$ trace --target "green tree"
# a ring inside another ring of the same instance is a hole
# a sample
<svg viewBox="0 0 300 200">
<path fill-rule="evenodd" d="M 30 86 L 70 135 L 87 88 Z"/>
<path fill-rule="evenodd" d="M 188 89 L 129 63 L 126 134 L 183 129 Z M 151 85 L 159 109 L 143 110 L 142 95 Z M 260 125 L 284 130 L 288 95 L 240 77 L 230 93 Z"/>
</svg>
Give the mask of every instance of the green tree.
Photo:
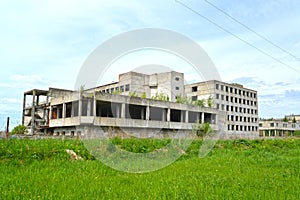
<svg viewBox="0 0 300 200">
<path fill-rule="evenodd" d="M 296 123 L 296 120 L 294 115 L 292 122 L 292 123 Z"/>
<path fill-rule="evenodd" d="M 161 92 L 159 95 L 157 92 L 155 96 L 152 96 L 153 101 L 154 100 L 165 101 L 169 101 L 169 96 Z"/>
<path fill-rule="evenodd" d="M 294 130 L 294 136 L 296 137 L 300 137 L 300 130 L 296 130 L 295 132 Z"/>
<path fill-rule="evenodd" d="M 214 134 L 214 130 L 211 128 L 210 124 L 206 122 L 207 123 L 200 123 L 200 121 L 198 121 L 193 125 L 192 129 L 193 133 L 194 133 L 200 138 L 203 140 L 205 136 L 210 136 Z"/>
<path fill-rule="evenodd" d="M 214 103 L 213 97 L 212 96 L 209 96 L 208 100 L 207 98 L 207 106 L 211 108 L 213 107 Z"/>
<path fill-rule="evenodd" d="M 142 99 L 144 99 L 148 96 L 146 96 L 146 92 L 143 92 L 141 96 Z"/>
<path fill-rule="evenodd" d="M 12 135 L 17 134 L 24 134 L 26 130 L 26 126 L 22 125 L 19 125 L 15 126 L 13 130 L 11 132 Z"/>
<path fill-rule="evenodd" d="M 135 91 L 133 92 L 129 92 L 129 96 L 134 97 L 138 97 L 138 95 Z"/>
<path fill-rule="evenodd" d="M 201 107 L 205 107 L 205 101 L 203 98 L 202 100 L 198 100 L 194 101 L 194 104 Z"/>
<path fill-rule="evenodd" d="M 285 116 L 283 120 L 283 122 L 288 122 L 288 118 Z"/>
<path fill-rule="evenodd" d="M 176 103 L 189 104 L 191 104 L 191 100 L 189 98 L 181 96 L 182 95 L 177 95 L 176 98 Z"/>
</svg>

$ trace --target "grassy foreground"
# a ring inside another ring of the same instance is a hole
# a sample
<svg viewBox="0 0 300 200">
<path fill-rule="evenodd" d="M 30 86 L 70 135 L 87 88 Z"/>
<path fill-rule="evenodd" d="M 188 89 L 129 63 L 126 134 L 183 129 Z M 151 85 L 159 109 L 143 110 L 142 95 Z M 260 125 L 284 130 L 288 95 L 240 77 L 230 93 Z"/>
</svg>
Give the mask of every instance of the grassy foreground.
<svg viewBox="0 0 300 200">
<path fill-rule="evenodd" d="M 300 199 L 300 139 L 259 140 L 240 140 L 218 141 L 213 150 L 204 158 L 199 159 L 198 154 L 201 141 L 194 141 L 184 155 L 174 163 L 165 168 L 151 173 L 133 174 L 113 170 L 93 158 L 84 147 L 80 140 L 46 140 L 0 140 L 0 199 L 269 199 Z M 152 139 L 146 140 L 128 139 L 124 140 L 116 139 L 112 141 L 122 148 L 134 152 L 147 152 L 167 144 L 169 140 L 156 140 Z M 71 149 L 83 157 L 85 161 L 74 161 L 66 154 L 65 149 Z"/>
</svg>

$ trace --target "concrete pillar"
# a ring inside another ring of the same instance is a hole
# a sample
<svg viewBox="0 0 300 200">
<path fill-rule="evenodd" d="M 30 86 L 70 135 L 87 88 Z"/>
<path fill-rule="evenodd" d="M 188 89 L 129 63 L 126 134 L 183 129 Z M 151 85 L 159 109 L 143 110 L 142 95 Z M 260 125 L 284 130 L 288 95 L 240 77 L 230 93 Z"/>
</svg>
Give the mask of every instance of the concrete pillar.
<svg viewBox="0 0 300 200">
<path fill-rule="evenodd" d="M 185 111 L 185 122 L 188 123 L 189 121 L 189 111 L 187 111 L 189 110 Z"/>
<path fill-rule="evenodd" d="M 141 119 L 144 120 L 145 111 L 143 107 L 141 110 Z"/>
<path fill-rule="evenodd" d="M 170 108 L 168 108 L 167 111 L 167 121 L 170 122 L 170 114 L 171 116 Z"/>
<path fill-rule="evenodd" d="M 120 115 L 122 104 L 115 104 L 116 106 L 116 116 L 113 117 L 120 118 Z"/>
<path fill-rule="evenodd" d="M 162 121 L 166 121 L 166 110 L 164 109 L 162 109 Z"/>
<path fill-rule="evenodd" d="M 52 114 L 53 108 L 54 107 L 50 106 L 49 113 L 49 118 L 51 121 L 52 118 Z"/>
<path fill-rule="evenodd" d="M 263 130 L 263 137 L 267 136 L 265 134 L 265 130 Z"/>
<path fill-rule="evenodd" d="M 80 97 L 78 105 L 78 116 L 81 117 L 82 113 L 82 101 L 81 97 Z"/>
<path fill-rule="evenodd" d="M 33 135 L 35 127 L 35 102 L 36 94 L 36 90 L 33 90 L 32 100 L 32 104 L 31 117 L 31 135 Z"/>
<path fill-rule="evenodd" d="M 23 99 L 23 108 L 22 121 L 22 125 L 26 125 L 24 124 L 25 122 L 25 115 L 24 117 L 25 112 L 26 100 L 26 94 L 24 94 Z"/>
<path fill-rule="evenodd" d="M 97 114 L 96 110 L 97 112 L 97 103 L 95 95 L 95 94 L 94 92 L 93 105 L 94 105 L 93 108 L 93 115 L 95 118 Z"/>
<path fill-rule="evenodd" d="M 36 105 L 40 104 L 39 103 L 39 95 L 37 95 Z"/>
<path fill-rule="evenodd" d="M 62 118 L 66 118 L 66 105 L 67 104 L 63 103 L 62 114 Z"/>
<path fill-rule="evenodd" d="M 57 107 L 57 119 L 59 119 L 60 113 L 61 111 L 59 107 Z"/>
<path fill-rule="evenodd" d="M 126 105 L 127 104 L 123 103 L 121 105 L 121 118 L 125 118 L 125 116 L 126 112 L 125 114 L 126 109 Z"/>
<path fill-rule="evenodd" d="M 146 108 L 146 120 L 149 120 L 150 118 L 150 108 L 149 104 Z"/>
<path fill-rule="evenodd" d="M 204 123 L 204 112 L 202 112 L 201 115 L 201 123 Z"/>
<path fill-rule="evenodd" d="M 196 116 L 196 121 L 199 121 L 200 113 L 197 113 Z"/>
<path fill-rule="evenodd" d="M 92 106 L 91 107 L 92 103 L 90 99 L 88 99 L 87 102 L 87 116 L 91 116 L 91 112 L 92 112 L 91 108 Z"/>
<path fill-rule="evenodd" d="M 181 110 L 180 115 L 181 113 L 180 122 L 184 122 L 185 121 L 184 116 L 184 112 L 186 111 Z"/>
<path fill-rule="evenodd" d="M 276 138 L 277 135 L 277 130 L 275 128 L 274 132 Z"/>
</svg>

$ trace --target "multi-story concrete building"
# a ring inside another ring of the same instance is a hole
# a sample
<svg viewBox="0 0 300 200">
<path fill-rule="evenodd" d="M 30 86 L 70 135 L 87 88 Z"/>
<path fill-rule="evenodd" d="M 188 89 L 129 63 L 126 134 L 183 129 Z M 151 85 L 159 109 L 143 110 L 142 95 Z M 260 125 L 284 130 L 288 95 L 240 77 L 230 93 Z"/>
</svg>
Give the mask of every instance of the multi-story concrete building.
<svg viewBox="0 0 300 200">
<path fill-rule="evenodd" d="M 163 94 L 169 97 L 169 100 L 173 102 L 176 100 L 176 96 L 180 95 L 180 96 L 184 95 L 184 74 L 178 72 L 172 71 L 170 72 L 166 72 L 157 74 L 153 74 L 149 75 L 136 72 L 130 72 L 119 75 L 119 81 L 117 82 L 101 86 L 87 90 L 88 92 L 93 90 L 100 91 L 104 93 L 119 93 L 115 91 L 120 91 L 123 95 L 128 95 L 132 92 L 134 92 L 139 96 L 145 93 L 146 98 L 150 98 L 158 94 Z"/>
<path fill-rule="evenodd" d="M 295 131 L 300 130 L 300 122 L 294 123 L 291 121 L 286 122 L 282 119 L 278 119 L 266 120 L 261 119 L 260 121 L 259 119 L 259 136 L 264 137 L 279 137 L 292 136 L 294 132 Z"/>
<path fill-rule="evenodd" d="M 226 117 L 224 120 L 224 124 L 223 129 L 225 134 L 229 136 L 246 137 L 258 137 L 258 107 L 257 92 L 254 90 L 248 89 L 239 84 L 231 84 L 215 80 L 202 82 L 185 85 L 185 91 L 186 95 L 194 101 L 196 100 L 207 99 L 212 96 L 214 102 L 213 106 L 220 111 L 226 111 Z"/>
<path fill-rule="evenodd" d="M 74 134 L 77 126 L 93 127 L 95 129 L 102 127 L 110 127 L 121 128 L 127 132 L 144 133 L 150 133 L 154 130 L 161 130 L 165 133 L 169 133 L 173 131 L 191 132 L 193 124 L 197 121 L 206 122 L 210 123 L 216 131 L 222 130 L 222 137 L 258 137 L 257 104 L 257 95 L 256 91 L 244 88 L 240 85 L 236 84 L 230 84 L 218 81 L 210 81 L 184 85 L 184 74 L 172 71 L 164 73 L 147 75 L 135 72 L 130 72 L 120 75 L 118 82 L 76 92 L 72 91 L 51 88 L 48 90 L 32 90 L 24 93 L 23 116 L 23 124 L 29 126 L 32 133 L 37 130 L 43 130 L 47 132 L 57 132 L 63 134 L 67 132 Z M 204 107 L 191 104 L 176 103 L 177 96 L 186 96 L 192 100 L 206 99 L 211 95 L 214 100 L 214 107 Z M 158 101 L 150 98 L 157 94 L 163 94 L 167 96 L 169 101 Z M 26 96 L 32 96 L 32 105 L 26 106 Z M 39 102 L 39 96 L 45 96 L 45 102 Z M 134 92 L 138 97 L 130 96 Z"/>
</svg>

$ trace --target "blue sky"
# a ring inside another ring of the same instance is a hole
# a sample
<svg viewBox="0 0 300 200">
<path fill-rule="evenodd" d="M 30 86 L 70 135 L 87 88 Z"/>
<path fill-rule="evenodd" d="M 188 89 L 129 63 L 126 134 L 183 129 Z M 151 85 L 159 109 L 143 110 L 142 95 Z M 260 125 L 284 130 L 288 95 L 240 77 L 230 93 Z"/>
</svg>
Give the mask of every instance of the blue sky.
<svg viewBox="0 0 300 200">
<path fill-rule="evenodd" d="M 184 35 L 197 42 L 207 53 L 215 64 L 223 81 L 240 83 L 249 88 L 257 90 L 259 95 L 259 117 L 282 117 L 286 114 L 300 114 L 299 104 L 300 96 L 300 2 L 296 0 L 268 0 L 264 1 L 254 0 L 249 1 L 191 0 L 193 1 L 182 0 L 181 2 L 230 32 L 273 57 L 267 56 L 206 20 L 175 1 L 170 0 L 160 1 L 133 0 L 123 1 L 100 1 L 96 0 L 86 1 L 62 1 L 52 0 L 47 1 L 31 0 L 27 1 L 1 0 L 0 5 L 0 22 L 1 30 L 0 45 L 1 76 L 0 85 L 0 129 L 4 130 L 6 117 L 10 115 L 12 126 L 21 122 L 22 99 L 23 92 L 35 88 L 46 89 L 50 87 L 73 89 L 76 77 L 81 66 L 86 58 L 97 46 L 114 36 L 124 32 L 142 28 L 157 28 L 173 30 Z M 293 55 L 289 55 L 239 24 L 212 6 L 209 2 L 221 9 L 234 18 Z M 116 73 L 108 76 L 113 81 L 117 79 L 118 74 Z M 187 75 L 186 79 L 192 80 L 196 77 Z M 123 72 L 128 68 L 120 67 L 119 72 Z"/>
</svg>

